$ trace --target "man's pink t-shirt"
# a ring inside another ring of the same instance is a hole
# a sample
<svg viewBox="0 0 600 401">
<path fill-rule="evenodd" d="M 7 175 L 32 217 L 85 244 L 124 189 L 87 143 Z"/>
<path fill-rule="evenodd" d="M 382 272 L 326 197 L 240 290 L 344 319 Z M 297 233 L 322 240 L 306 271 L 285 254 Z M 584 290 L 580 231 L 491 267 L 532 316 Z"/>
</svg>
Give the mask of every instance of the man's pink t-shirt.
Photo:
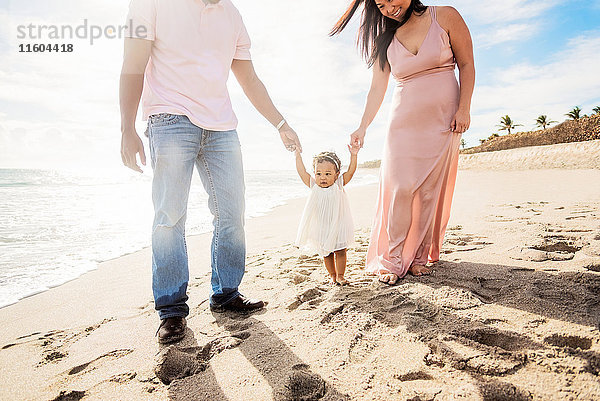
<svg viewBox="0 0 600 401">
<path fill-rule="evenodd" d="M 152 114 L 167 113 L 187 116 L 192 123 L 202 128 L 217 131 L 231 130 L 237 128 L 237 119 L 233 111 L 228 91 L 226 86 L 233 59 L 251 60 L 250 50 L 250 39 L 239 12 L 230 0 L 222 0 L 214 4 L 207 4 L 202 0 L 131 0 L 127 24 L 127 37 L 153 41 L 150 59 L 146 68 L 142 101 L 143 117 L 145 121 Z"/>
</svg>

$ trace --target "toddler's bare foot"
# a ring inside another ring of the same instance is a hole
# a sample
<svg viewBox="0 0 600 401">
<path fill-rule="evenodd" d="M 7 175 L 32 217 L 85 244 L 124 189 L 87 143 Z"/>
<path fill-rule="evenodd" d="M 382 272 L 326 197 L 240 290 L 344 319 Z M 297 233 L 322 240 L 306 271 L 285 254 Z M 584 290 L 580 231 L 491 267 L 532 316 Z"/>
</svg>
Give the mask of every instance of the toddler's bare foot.
<svg viewBox="0 0 600 401">
<path fill-rule="evenodd" d="M 391 273 L 382 273 L 380 274 L 379 275 L 379 281 L 383 283 L 391 285 L 395 285 L 399 279 L 398 275 Z"/>
<path fill-rule="evenodd" d="M 335 281 L 337 282 L 335 283 L 341 286 L 344 286 L 349 285 L 349 282 L 345 279 L 343 275 L 341 276 L 338 275 Z"/>
<path fill-rule="evenodd" d="M 413 275 L 414 276 L 420 276 L 427 275 L 431 274 L 431 269 L 430 269 L 423 265 L 415 264 L 416 265 L 412 265 L 409 269 L 409 273 Z"/>
<path fill-rule="evenodd" d="M 336 277 L 335 275 L 330 275 L 330 279 L 329 284 L 331 285 L 335 285 L 337 284 Z"/>
</svg>

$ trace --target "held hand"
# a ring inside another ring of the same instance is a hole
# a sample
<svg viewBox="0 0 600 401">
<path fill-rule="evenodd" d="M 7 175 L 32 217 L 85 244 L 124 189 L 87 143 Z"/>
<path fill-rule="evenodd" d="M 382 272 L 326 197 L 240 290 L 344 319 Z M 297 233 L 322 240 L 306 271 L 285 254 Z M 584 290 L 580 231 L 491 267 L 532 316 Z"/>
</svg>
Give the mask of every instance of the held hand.
<svg viewBox="0 0 600 401">
<path fill-rule="evenodd" d="M 145 153 L 142 141 L 135 130 L 123 132 L 121 144 L 121 155 L 123 163 L 126 167 L 138 172 L 143 173 L 143 171 L 137 163 L 136 155 L 139 153 L 140 161 L 142 165 L 146 166 L 146 160 Z"/>
<path fill-rule="evenodd" d="M 366 130 L 359 128 L 351 134 L 350 139 L 350 144 L 348 144 L 352 147 L 355 147 L 362 148 L 364 144 L 364 139 L 366 134 Z"/>
<path fill-rule="evenodd" d="M 468 111 L 464 111 L 459 109 L 455 115 L 451 123 L 450 127 L 452 132 L 461 134 L 465 132 L 469 128 L 470 124 L 470 114 Z"/>
<path fill-rule="evenodd" d="M 285 123 L 279 131 L 280 136 L 283 143 L 287 150 L 291 152 L 302 152 L 302 148 L 298 137 L 294 130 L 286 123 Z"/>
<path fill-rule="evenodd" d="M 355 145 L 348 145 L 348 149 L 351 155 L 357 155 L 360 149 L 360 147 Z"/>
</svg>

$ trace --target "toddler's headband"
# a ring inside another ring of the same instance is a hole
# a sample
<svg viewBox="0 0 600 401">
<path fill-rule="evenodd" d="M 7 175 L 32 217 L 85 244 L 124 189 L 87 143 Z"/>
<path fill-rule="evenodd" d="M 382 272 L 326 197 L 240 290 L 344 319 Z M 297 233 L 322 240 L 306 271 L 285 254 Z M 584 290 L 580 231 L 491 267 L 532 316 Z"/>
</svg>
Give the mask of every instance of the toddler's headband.
<svg viewBox="0 0 600 401">
<path fill-rule="evenodd" d="M 319 157 L 321 157 L 330 161 L 335 165 L 337 170 L 339 171 L 340 169 L 340 167 L 337 161 L 332 157 L 328 155 L 323 155 Z"/>
</svg>

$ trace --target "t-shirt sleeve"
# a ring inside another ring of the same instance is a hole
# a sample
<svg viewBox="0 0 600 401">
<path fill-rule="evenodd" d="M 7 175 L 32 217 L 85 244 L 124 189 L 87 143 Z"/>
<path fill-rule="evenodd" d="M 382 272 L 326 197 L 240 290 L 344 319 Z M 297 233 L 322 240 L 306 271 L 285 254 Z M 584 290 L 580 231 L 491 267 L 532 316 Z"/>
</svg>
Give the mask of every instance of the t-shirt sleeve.
<svg viewBox="0 0 600 401">
<path fill-rule="evenodd" d="M 316 182 L 312 176 L 310 176 L 309 183 L 309 187 L 312 188 L 316 183 Z"/>
<path fill-rule="evenodd" d="M 130 38 L 142 39 L 154 41 L 155 40 L 156 34 L 156 5 L 155 0 L 131 0 L 129 6 L 129 12 L 127 17 L 125 33 L 125 37 Z"/>
<path fill-rule="evenodd" d="M 249 35 L 243 21 L 241 21 L 241 26 L 237 41 L 235 56 L 232 58 L 240 60 L 251 60 L 251 56 L 250 52 L 251 42 Z"/>
</svg>

